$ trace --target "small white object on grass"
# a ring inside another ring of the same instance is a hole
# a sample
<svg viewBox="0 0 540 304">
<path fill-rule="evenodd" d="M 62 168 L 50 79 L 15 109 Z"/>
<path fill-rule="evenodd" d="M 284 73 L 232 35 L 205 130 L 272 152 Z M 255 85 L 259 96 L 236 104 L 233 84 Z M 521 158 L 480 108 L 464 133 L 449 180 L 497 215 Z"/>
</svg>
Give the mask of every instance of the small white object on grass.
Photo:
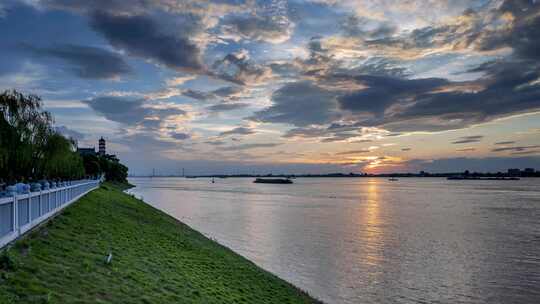
<svg viewBox="0 0 540 304">
<path fill-rule="evenodd" d="M 111 254 L 113 253 L 109 253 L 107 257 L 106 258 L 106 264 L 110 264 L 112 260 L 113 255 Z"/>
</svg>

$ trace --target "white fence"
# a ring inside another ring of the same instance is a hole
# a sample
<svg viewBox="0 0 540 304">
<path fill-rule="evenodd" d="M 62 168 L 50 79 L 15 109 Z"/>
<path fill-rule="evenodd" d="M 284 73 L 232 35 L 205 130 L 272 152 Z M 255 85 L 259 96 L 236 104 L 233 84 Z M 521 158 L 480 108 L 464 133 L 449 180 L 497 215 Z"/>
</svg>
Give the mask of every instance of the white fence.
<svg viewBox="0 0 540 304">
<path fill-rule="evenodd" d="M 6 197 L 0 198 L 0 249 L 12 241 L 42 222 L 54 215 L 61 210 L 77 200 L 82 196 L 90 191 L 99 187 L 100 180 L 85 180 L 74 182 L 72 185 L 34 192 L 26 194 L 17 194 L 11 197 Z"/>
</svg>

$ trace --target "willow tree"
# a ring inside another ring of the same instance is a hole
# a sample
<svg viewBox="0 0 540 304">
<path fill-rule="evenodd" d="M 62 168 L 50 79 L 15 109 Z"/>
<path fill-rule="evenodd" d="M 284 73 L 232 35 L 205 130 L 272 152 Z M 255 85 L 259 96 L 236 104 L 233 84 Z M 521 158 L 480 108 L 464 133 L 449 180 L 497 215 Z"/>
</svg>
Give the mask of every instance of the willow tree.
<svg viewBox="0 0 540 304">
<path fill-rule="evenodd" d="M 41 164 L 38 173 L 41 177 L 48 178 L 73 179 L 82 177 L 85 173 L 81 156 L 76 151 L 76 143 L 72 140 L 66 138 L 60 134 L 55 132 L 48 137 L 44 145 Z"/>
<path fill-rule="evenodd" d="M 46 177 L 51 178 L 70 178 L 82 176 L 85 172 L 81 173 L 82 161 L 74 150 L 74 144 L 61 135 L 54 131 L 52 115 L 43 109 L 41 98 L 35 95 L 26 95 L 13 90 L 0 93 L 0 178 L 9 181 L 35 179 Z"/>
</svg>

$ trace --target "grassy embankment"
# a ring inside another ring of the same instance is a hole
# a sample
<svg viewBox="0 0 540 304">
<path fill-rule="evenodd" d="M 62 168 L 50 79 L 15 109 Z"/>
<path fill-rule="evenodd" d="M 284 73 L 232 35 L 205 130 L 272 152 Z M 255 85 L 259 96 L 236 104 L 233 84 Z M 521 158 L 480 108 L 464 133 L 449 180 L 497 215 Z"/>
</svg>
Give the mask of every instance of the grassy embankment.
<svg viewBox="0 0 540 304">
<path fill-rule="evenodd" d="M 0 254 L 0 303 L 214 303 L 312 303 L 317 302 L 290 284 L 265 271 L 228 249 L 210 240 L 177 220 L 122 192 L 121 185 L 107 184 L 82 198 L 59 215 Z M 114 257 L 109 265 L 104 262 L 110 248 Z"/>
</svg>

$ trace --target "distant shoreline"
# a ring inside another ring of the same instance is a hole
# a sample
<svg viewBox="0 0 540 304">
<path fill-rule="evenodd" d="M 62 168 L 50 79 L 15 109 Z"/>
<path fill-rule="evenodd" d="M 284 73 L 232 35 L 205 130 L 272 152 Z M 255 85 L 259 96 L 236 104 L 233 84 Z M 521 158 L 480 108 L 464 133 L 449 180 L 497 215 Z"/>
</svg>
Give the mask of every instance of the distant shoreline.
<svg viewBox="0 0 540 304">
<path fill-rule="evenodd" d="M 441 178 L 461 176 L 465 176 L 471 179 L 479 177 L 504 178 L 517 177 L 540 177 L 540 172 L 536 171 L 533 175 L 511 175 L 504 173 L 472 173 L 469 175 L 465 175 L 461 172 L 457 173 L 427 173 L 423 174 L 409 173 L 370 174 L 281 174 L 273 175 L 275 174 L 259 175 L 224 175 L 220 174 L 210 175 L 189 175 L 185 176 L 177 175 L 129 175 L 128 178 L 150 178 L 154 177 L 158 178 L 186 178 L 190 179 L 197 178 L 381 178 L 398 177 L 405 178 L 409 177 L 414 178 Z"/>
</svg>

